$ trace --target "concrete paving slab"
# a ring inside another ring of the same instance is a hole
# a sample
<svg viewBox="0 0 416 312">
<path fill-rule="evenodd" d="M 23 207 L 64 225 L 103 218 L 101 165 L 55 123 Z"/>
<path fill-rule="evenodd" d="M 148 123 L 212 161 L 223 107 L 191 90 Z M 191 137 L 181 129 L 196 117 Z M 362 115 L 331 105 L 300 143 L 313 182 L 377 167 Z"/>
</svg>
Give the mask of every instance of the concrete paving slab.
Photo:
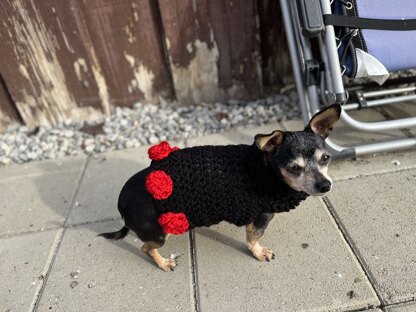
<svg viewBox="0 0 416 312">
<path fill-rule="evenodd" d="M 121 151 L 117 151 L 99 155 L 94 159 L 90 160 L 85 172 L 74 206 L 71 210 L 68 220 L 68 224 L 73 224 L 89 222 L 120 217 L 117 207 L 117 202 L 120 191 L 129 178 L 137 172 L 149 166 L 150 162 L 147 152 L 149 147 L 140 147 Z M 171 144 L 175 146 L 183 147 L 183 144 L 175 142 Z"/>
<path fill-rule="evenodd" d="M 168 256 L 171 252 L 182 254 L 178 261 L 178 265 L 174 272 L 165 272 L 156 267 L 151 260 L 140 251 L 141 241 L 135 241 L 136 236 L 130 234 L 122 241 L 110 241 L 96 235 L 100 232 L 120 229 L 121 222 L 104 222 L 70 228 L 66 231 L 39 304 L 38 311 L 184 311 L 192 311 L 194 306 L 191 280 L 188 235 L 176 236 L 171 238 L 161 250 L 161 255 Z"/>
<path fill-rule="evenodd" d="M 416 303 L 412 302 L 414 303 L 405 304 L 401 304 L 387 307 L 385 309 L 386 312 L 415 312 L 416 310 Z"/>
<path fill-rule="evenodd" d="M 416 150 L 407 150 L 405 151 L 400 151 L 386 154 L 368 155 L 357 157 L 353 159 L 337 160 L 333 161 L 330 166 L 329 173 L 334 180 L 350 179 L 353 178 L 377 174 L 387 173 L 399 171 L 403 171 L 416 168 Z"/>
<path fill-rule="evenodd" d="M 230 131 L 209 135 L 203 137 L 197 138 L 192 138 L 188 139 L 187 146 L 211 145 L 215 145 L 238 144 L 252 144 L 254 141 L 254 135 L 261 133 L 267 134 L 283 128 L 279 123 L 271 123 L 266 125 L 257 127 L 251 127 L 253 126 L 242 128 L 243 127 L 236 128 Z"/>
<path fill-rule="evenodd" d="M 392 153 L 360 156 L 353 159 L 337 160 L 332 162 L 329 168 L 329 173 L 333 180 L 347 179 L 376 174 L 392 172 L 416 168 L 416 150 L 412 150 L 400 151 Z M 304 123 L 300 120 L 284 121 L 283 126 L 288 130 L 293 130 L 300 129 Z"/>
<path fill-rule="evenodd" d="M 25 165 L 21 167 L 17 166 L 6 167 L 0 170 L 0 187 L 2 195 L 0 197 L 0 236 L 8 235 L 23 232 L 27 232 L 62 226 L 79 182 L 82 171 L 86 162 L 86 158 L 80 158 L 76 159 L 64 159 L 60 161 L 52 161 L 38 162 Z M 16 169 L 13 174 L 11 167 Z"/>
<path fill-rule="evenodd" d="M 223 223 L 214 227 L 196 229 L 196 248 L 199 288 L 202 311 L 339 311 L 377 306 L 379 302 L 371 286 L 339 232 L 336 225 L 318 199 L 310 198 L 294 211 L 277 215 L 268 228 L 262 243 L 274 251 L 276 258 L 270 262 L 258 262 L 247 249 L 244 242 L 246 229 Z"/>
<path fill-rule="evenodd" d="M 340 181 L 328 196 L 340 220 L 345 227 L 356 248 L 361 255 L 375 281 L 375 287 L 386 303 L 395 303 L 414 298 L 416 294 L 416 251 L 415 246 L 416 214 L 416 170 L 404 171 L 346 181 Z"/>
<path fill-rule="evenodd" d="M 42 232 L 0 239 L 0 299 L 1 311 L 29 311 L 33 300 L 42 282 L 51 247 L 54 241 L 57 231 L 52 229 L 51 231 Z"/>
<path fill-rule="evenodd" d="M 14 164 L 2 167 L 0 167 L 0 178 L 5 179 L 10 177 L 15 178 L 22 176 L 29 177 L 41 174 L 48 173 L 61 172 L 68 171 L 72 171 L 75 166 L 82 167 L 85 163 L 87 156 L 69 156 L 63 158 L 57 159 L 37 161 L 30 162 L 22 164 Z"/>
</svg>

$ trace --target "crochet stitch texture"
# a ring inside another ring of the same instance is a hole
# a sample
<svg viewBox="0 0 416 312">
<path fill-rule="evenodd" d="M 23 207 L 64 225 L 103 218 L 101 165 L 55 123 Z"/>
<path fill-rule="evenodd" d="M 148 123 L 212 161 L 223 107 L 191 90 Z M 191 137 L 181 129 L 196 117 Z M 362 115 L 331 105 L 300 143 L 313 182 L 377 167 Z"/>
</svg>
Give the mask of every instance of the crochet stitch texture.
<svg viewBox="0 0 416 312">
<path fill-rule="evenodd" d="M 294 208 L 309 195 L 293 190 L 276 176 L 272 169 L 264 163 L 262 152 L 254 145 L 203 146 L 171 150 L 165 158 L 155 157 L 159 160 L 152 160 L 151 165 L 152 172 L 149 176 L 156 171 L 163 171 L 172 179 L 172 193 L 164 199 L 154 199 L 154 203 L 165 223 L 168 218 L 162 217 L 170 213 L 177 214 L 181 213 L 185 215 L 190 228 L 212 225 L 224 221 L 240 226 L 249 224 L 262 213 L 273 213 L 287 211 Z M 179 231 L 164 228 L 165 233 L 179 234 L 186 231 L 181 223 Z M 168 149 L 165 145 L 163 150 Z"/>
</svg>

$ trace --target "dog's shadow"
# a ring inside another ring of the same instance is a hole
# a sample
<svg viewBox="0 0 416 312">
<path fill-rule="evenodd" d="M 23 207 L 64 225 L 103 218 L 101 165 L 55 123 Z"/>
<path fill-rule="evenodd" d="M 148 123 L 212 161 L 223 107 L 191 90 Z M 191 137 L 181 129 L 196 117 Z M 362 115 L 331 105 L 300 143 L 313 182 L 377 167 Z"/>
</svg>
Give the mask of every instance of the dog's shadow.
<svg viewBox="0 0 416 312">
<path fill-rule="evenodd" d="M 226 246 L 238 251 L 247 256 L 251 256 L 251 254 L 246 246 L 242 240 L 241 241 L 233 238 L 230 236 L 219 232 L 219 230 L 205 227 L 203 227 L 192 230 L 198 235 L 202 236 L 207 239 L 212 240 Z M 139 239 L 137 237 L 134 232 L 130 232 L 126 239 L 120 240 L 108 240 L 108 242 L 112 244 L 118 248 L 121 248 L 127 251 L 132 253 L 133 255 L 138 256 L 154 266 L 154 263 L 151 258 L 144 254 L 140 249 L 143 242 Z M 167 244 L 160 248 L 161 254 L 167 256 L 171 253 L 176 252 L 184 253 L 184 250 L 171 250 L 171 248 L 168 241 L 175 240 L 175 237 L 171 237 L 167 240 Z M 136 245 L 131 243 L 128 239 L 130 235 L 137 239 L 138 244 Z M 195 239 L 196 248 L 203 248 L 198 240 L 197 236 Z M 181 235 L 190 235 L 188 233 Z M 122 225 L 120 222 L 120 228 Z M 234 226 L 229 224 L 228 226 Z M 242 235 L 242 239 L 244 238 Z"/>
<path fill-rule="evenodd" d="M 88 188 L 89 192 L 87 199 L 88 203 L 80 202 L 79 207 L 75 207 L 79 191 L 71 195 L 72 197 L 68 198 L 69 193 L 64 197 L 50 196 L 51 191 L 50 188 L 51 183 L 47 181 L 52 176 L 46 174 L 38 175 L 34 178 L 34 183 L 37 189 L 39 198 L 51 209 L 51 214 L 65 218 L 65 221 L 56 222 L 56 224 L 50 223 L 55 227 L 66 227 L 76 229 L 83 228 L 87 229 L 95 234 L 91 239 L 104 240 L 108 243 L 127 251 L 153 265 L 153 261 L 141 251 L 142 242 L 137 237 L 135 233 L 131 231 L 126 239 L 120 240 L 107 240 L 103 237 L 96 237 L 99 233 L 117 231 L 124 225 L 117 208 L 117 200 L 119 192 L 127 179 L 134 174 L 144 168 L 147 164 L 140 160 L 134 161 L 116 155 L 111 157 L 111 166 L 121 169 L 118 175 L 110 178 L 105 174 L 108 168 L 104 167 L 100 170 L 100 167 L 106 165 L 107 160 L 105 155 L 101 155 L 95 159 L 89 159 L 89 166 L 93 161 L 96 168 L 94 172 L 89 174 L 90 176 L 99 175 L 86 184 L 85 183 L 88 178 L 86 172 L 78 182 L 80 188 Z M 59 175 L 64 176 L 60 171 L 60 166 L 59 161 L 38 162 L 36 166 L 46 173 L 49 171 L 57 171 L 52 177 L 55 178 Z M 67 223 L 70 217 L 76 215 L 87 216 L 86 221 L 79 221 L 72 223 Z M 96 183 L 109 180 L 113 181 L 110 185 L 105 187 L 90 187 Z M 70 176 L 62 178 L 69 185 Z M 100 203 L 94 203 L 93 199 L 99 199 Z M 65 161 L 73 162 L 73 159 L 65 159 Z M 104 193 L 106 197 L 102 199 Z M 95 209 L 98 205 L 100 209 Z M 58 182 L 55 183 L 59 186 Z"/>
<path fill-rule="evenodd" d="M 251 254 L 247 248 L 243 241 L 240 241 L 220 232 L 215 229 L 204 227 L 200 228 L 193 230 L 197 235 L 200 235 L 207 239 L 212 240 L 226 246 L 238 251 L 247 256 L 251 256 Z M 130 233 L 129 236 L 131 235 L 138 239 L 138 245 L 132 244 L 127 239 L 114 241 L 115 240 L 109 240 L 108 242 L 119 248 L 121 248 L 127 251 L 132 253 L 133 255 L 138 256 L 154 266 L 154 262 L 146 255 L 140 250 L 142 242 L 137 237 L 134 233 Z M 174 250 L 170 250 L 169 242 L 160 249 L 160 253 L 167 255 L 173 252 L 178 252 L 182 253 L 185 251 Z M 199 246 L 198 238 L 195 239 L 196 248 L 203 248 L 200 244 Z M 169 240 L 175 240 L 175 237 L 170 237 Z M 185 236 L 190 234 L 186 233 Z M 233 226 L 232 224 L 227 226 Z"/>
<path fill-rule="evenodd" d="M 245 239 L 243 235 L 241 241 L 233 238 L 230 236 L 222 233 L 217 230 L 211 228 L 203 227 L 202 227 L 200 228 L 195 229 L 195 233 L 204 237 L 211 240 L 215 241 L 232 248 L 246 255 L 251 255 L 251 254 L 242 240 Z M 198 239 L 196 236 L 196 247 L 198 250 Z M 232 225 L 227 225 L 230 226 L 234 226 Z"/>
<path fill-rule="evenodd" d="M 138 244 L 136 245 L 129 242 L 125 239 L 121 240 L 107 240 L 107 242 L 115 246 L 131 253 L 135 256 L 139 257 L 143 260 L 152 265 L 152 266 L 155 265 L 154 261 L 148 256 L 141 251 L 141 247 L 142 243 L 138 237 L 137 240 Z M 131 235 L 135 237 L 136 238 L 135 232 L 128 235 L 130 236 Z"/>
</svg>

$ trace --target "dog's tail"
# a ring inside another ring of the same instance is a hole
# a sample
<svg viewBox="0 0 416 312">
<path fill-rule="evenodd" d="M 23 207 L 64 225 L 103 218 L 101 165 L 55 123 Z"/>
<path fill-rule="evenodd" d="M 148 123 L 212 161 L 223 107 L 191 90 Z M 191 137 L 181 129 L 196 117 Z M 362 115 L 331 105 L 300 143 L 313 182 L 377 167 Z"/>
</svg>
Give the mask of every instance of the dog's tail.
<svg viewBox="0 0 416 312">
<path fill-rule="evenodd" d="M 117 240 L 122 239 L 128 234 L 129 230 L 128 228 L 124 226 L 123 228 L 118 231 L 114 232 L 102 233 L 98 234 L 98 236 L 101 236 L 107 239 L 112 239 Z"/>
</svg>

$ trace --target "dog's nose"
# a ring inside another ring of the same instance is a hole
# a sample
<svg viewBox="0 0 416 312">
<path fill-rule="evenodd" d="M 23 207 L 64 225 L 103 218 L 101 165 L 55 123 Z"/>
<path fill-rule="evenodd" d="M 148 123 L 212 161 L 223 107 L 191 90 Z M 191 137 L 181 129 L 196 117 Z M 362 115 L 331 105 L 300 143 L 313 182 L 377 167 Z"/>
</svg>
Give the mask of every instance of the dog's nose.
<svg viewBox="0 0 416 312">
<path fill-rule="evenodd" d="M 331 183 L 329 180 L 325 180 L 315 184 L 316 189 L 321 193 L 325 193 L 330 191 L 331 189 L 332 184 Z"/>
</svg>

